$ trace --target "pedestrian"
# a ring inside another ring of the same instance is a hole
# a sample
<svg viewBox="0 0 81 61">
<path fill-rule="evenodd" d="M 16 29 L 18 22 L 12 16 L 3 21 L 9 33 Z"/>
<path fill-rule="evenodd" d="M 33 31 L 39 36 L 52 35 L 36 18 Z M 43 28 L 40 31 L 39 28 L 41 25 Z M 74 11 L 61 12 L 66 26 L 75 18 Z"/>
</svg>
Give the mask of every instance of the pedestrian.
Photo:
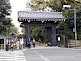
<svg viewBox="0 0 81 61">
<path fill-rule="evenodd" d="M 8 51 L 9 45 L 9 41 L 7 39 L 6 41 L 6 51 Z"/>
<path fill-rule="evenodd" d="M 41 41 L 40 37 L 38 41 L 39 43 L 39 47 L 40 45 Z"/>
<path fill-rule="evenodd" d="M 11 49 L 13 52 L 14 46 L 14 41 L 12 39 L 11 44 Z"/>
<path fill-rule="evenodd" d="M 31 46 L 31 42 L 30 37 L 28 41 L 27 40 L 28 48 L 32 47 Z"/>
<path fill-rule="evenodd" d="M 20 46 L 22 50 L 23 48 L 23 39 L 20 39 Z"/>
<path fill-rule="evenodd" d="M 35 40 L 34 37 L 32 43 L 33 41 L 33 47 L 35 47 Z"/>
<path fill-rule="evenodd" d="M 17 49 L 19 49 L 19 43 L 20 45 L 19 41 L 19 39 L 16 43 Z"/>
</svg>

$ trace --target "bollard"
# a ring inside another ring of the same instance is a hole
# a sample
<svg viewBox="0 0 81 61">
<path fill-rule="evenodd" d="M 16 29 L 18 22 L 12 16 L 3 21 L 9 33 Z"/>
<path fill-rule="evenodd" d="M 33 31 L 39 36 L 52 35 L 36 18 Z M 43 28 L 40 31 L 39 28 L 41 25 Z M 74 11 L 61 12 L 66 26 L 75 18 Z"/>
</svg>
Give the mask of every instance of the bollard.
<svg viewBox="0 0 81 61">
<path fill-rule="evenodd" d="M 80 43 L 80 48 L 81 46 L 81 41 Z"/>
<path fill-rule="evenodd" d="M 68 49 L 69 47 L 69 42 L 68 44 Z"/>
</svg>

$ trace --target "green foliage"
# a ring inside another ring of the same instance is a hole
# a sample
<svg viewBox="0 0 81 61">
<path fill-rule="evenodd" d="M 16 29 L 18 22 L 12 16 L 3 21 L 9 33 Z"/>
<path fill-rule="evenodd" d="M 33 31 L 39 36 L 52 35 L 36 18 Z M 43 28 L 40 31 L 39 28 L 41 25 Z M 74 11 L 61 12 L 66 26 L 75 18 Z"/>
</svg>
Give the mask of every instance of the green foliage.
<svg viewBox="0 0 81 61">
<path fill-rule="evenodd" d="M 68 35 L 70 38 L 70 39 L 74 39 L 74 35 L 73 31 L 74 25 L 74 11 L 68 11 L 68 14 L 66 14 L 67 18 L 65 22 L 60 22 L 60 24 L 58 25 L 60 25 L 57 29 L 57 33 L 62 34 Z M 77 7 L 76 8 L 77 11 L 76 12 L 77 19 L 76 17 L 76 21 L 77 25 L 76 23 L 77 27 L 77 35 L 78 39 L 81 39 L 81 5 Z"/>
<path fill-rule="evenodd" d="M 10 27 L 9 33 L 13 32 L 17 34 L 18 35 L 19 34 L 18 30 L 15 26 L 11 26 L 13 27 Z"/>
<path fill-rule="evenodd" d="M 51 0 L 47 1 L 43 0 L 31 0 L 31 3 L 28 3 L 33 10 L 35 11 L 39 10 L 43 10 L 47 7 L 51 8 L 53 10 L 51 11 L 57 12 L 57 11 L 59 12 L 64 11 L 62 10 L 63 6 L 64 5 L 71 5 L 73 8 L 75 5 L 79 5 L 81 0 L 76 1 L 74 0 Z"/>
<path fill-rule="evenodd" d="M 7 17 L 10 15 L 11 9 L 10 11 L 11 7 L 9 1 L 5 0 L 0 0 L 0 34 L 3 33 L 5 33 L 7 27 L 8 28 L 13 25 L 12 24 L 11 21 L 13 21 L 9 18 Z"/>
<path fill-rule="evenodd" d="M 34 11 L 40 10 L 44 10 L 44 8 L 46 8 L 48 4 L 46 3 L 49 3 L 42 0 L 31 0 L 31 3 L 28 3 Z"/>
<path fill-rule="evenodd" d="M 46 42 L 47 40 L 47 32 L 45 28 L 41 27 L 32 27 L 32 31 L 31 36 L 32 39 L 35 38 L 37 42 L 39 39 L 40 36 L 42 42 Z"/>
</svg>

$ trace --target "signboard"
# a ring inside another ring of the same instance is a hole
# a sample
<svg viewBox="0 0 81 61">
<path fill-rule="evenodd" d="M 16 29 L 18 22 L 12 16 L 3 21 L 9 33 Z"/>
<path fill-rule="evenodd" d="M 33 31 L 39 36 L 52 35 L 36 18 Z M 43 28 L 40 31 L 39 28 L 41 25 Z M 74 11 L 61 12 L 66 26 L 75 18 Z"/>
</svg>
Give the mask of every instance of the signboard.
<svg viewBox="0 0 81 61">
<path fill-rule="evenodd" d="M 58 41 L 60 41 L 60 37 L 58 37 Z"/>
<path fill-rule="evenodd" d="M 75 28 L 73 28 L 73 32 L 75 32 Z"/>
<path fill-rule="evenodd" d="M 72 6 L 70 5 L 63 5 L 63 7 L 67 7 L 70 8 Z"/>
</svg>

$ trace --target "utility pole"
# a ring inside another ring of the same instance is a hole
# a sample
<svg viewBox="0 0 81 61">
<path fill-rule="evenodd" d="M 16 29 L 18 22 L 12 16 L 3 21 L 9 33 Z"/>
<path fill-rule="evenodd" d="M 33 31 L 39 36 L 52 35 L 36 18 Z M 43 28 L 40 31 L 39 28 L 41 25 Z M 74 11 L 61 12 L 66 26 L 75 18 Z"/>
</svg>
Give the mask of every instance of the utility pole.
<svg viewBox="0 0 81 61">
<path fill-rule="evenodd" d="M 76 7 L 74 7 L 74 21 L 75 33 L 75 46 L 77 49 L 77 36 L 76 25 Z"/>
<path fill-rule="evenodd" d="M 77 36 L 76 25 L 76 7 L 75 5 L 74 9 L 69 8 L 72 6 L 68 5 L 63 5 L 63 9 L 66 10 L 73 10 L 74 12 L 74 26 L 75 38 L 75 46 L 77 49 Z"/>
</svg>

